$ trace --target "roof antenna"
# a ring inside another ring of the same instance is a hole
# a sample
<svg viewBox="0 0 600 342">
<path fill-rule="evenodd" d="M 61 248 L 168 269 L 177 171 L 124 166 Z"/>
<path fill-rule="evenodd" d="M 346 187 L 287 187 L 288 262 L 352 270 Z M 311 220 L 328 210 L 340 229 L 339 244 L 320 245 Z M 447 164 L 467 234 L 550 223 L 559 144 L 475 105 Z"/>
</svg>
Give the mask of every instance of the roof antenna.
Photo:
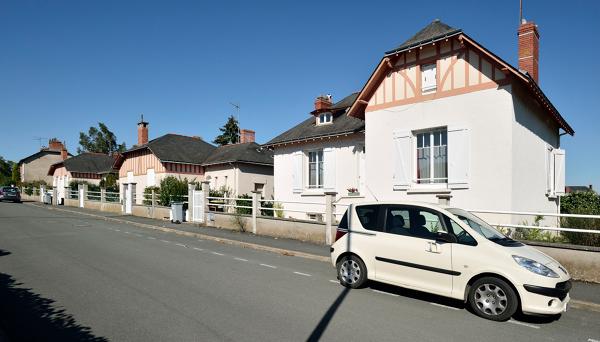
<svg viewBox="0 0 600 342">
<path fill-rule="evenodd" d="M 238 137 L 238 143 L 241 142 L 241 135 L 240 120 L 239 116 L 240 110 L 240 104 L 238 103 L 230 102 L 230 106 L 231 105 L 235 108 L 237 115 L 236 114 L 236 119 L 238 122 L 238 133 L 237 131 Z"/>
<path fill-rule="evenodd" d="M 519 18 L 519 25 L 523 24 L 523 0 L 520 0 Z"/>
</svg>

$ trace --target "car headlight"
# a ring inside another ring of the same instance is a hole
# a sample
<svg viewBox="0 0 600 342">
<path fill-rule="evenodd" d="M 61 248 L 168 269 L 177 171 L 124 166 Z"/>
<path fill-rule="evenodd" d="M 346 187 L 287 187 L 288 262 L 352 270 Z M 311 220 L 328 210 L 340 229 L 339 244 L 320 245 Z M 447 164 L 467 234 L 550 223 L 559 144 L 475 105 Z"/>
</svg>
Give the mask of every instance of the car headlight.
<svg viewBox="0 0 600 342">
<path fill-rule="evenodd" d="M 559 278 L 558 274 L 549 268 L 542 264 L 534 260 L 519 256 L 514 255 L 512 256 L 516 263 L 530 271 L 536 274 L 548 277 L 555 278 Z"/>
</svg>

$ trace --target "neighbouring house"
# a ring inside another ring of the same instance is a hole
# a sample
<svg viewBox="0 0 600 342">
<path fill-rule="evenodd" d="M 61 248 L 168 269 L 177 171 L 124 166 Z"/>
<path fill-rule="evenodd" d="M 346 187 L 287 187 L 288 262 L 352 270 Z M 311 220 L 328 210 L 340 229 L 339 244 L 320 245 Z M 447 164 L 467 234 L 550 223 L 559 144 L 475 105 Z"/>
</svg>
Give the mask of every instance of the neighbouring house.
<svg viewBox="0 0 600 342">
<path fill-rule="evenodd" d="M 227 190 L 231 195 L 235 196 L 249 194 L 253 191 L 258 191 L 263 198 L 269 199 L 273 198 L 273 155 L 272 151 L 264 148 L 255 142 L 255 132 L 251 130 L 243 129 L 240 132 L 240 143 L 221 146 L 214 149 L 202 164 L 205 171 L 205 179 L 210 181 L 210 188 L 216 190 Z"/>
<path fill-rule="evenodd" d="M 285 217 L 323 220 L 324 206 L 313 203 L 325 203 L 324 192 L 336 192 L 338 201 L 344 204 L 344 201 L 362 199 L 367 191 L 365 184 L 365 161 L 364 120 L 345 115 L 358 94 L 354 93 L 334 104 L 330 95 L 317 97 L 313 110 L 307 119 L 272 139 L 262 146 L 274 150 L 274 200 L 293 203 L 284 203 L 284 209 L 302 211 L 306 212 L 285 211 Z"/>
<path fill-rule="evenodd" d="M 538 83 L 538 64 L 539 32 L 534 22 L 523 22 L 518 29 L 518 68 L 509 64 L 462 31 L 435 20 L 399 46 L 386 52 L 348 111 L 348 116 L 365 121 L 366 165 L 367 186 L 376 200 L 409 200 L 446 203 L 469 209 L 557 212 L 558 196 L 564 194 L 565 151 L 561 149 L 561 136 L 575 132 L 542 91 Z"/>
<path fill-rule="evenodd" d="M 138 142 L 136 146 L 124 152 L 115 164 L 115 168 L 119 170 L 119 181 L 121 185 L 134 183 L 136 203 L 141 204 L 143 200 L 143 195 L 145 187 L 159 186 L 162 179 L 171 176 L 197 182 L 204 180 L 204 171 L 203 162 L 216 147 L 197 137 L 193 137 L 174 134 L 166 134 L 152 140 L 148 141 L 148 123 L 142 119 L 138 124 Z M 119 190 L 123 192 L 123 186 Z"/>
<path fill-rule="evenodd" d="M 566 188 L 565 192 L 567 193 L 584 192 L 590 191 L 594 192 L 593 187 L 591 184 L 588 186 L 578 186 L 576 185 L 566 186 Z"/>
<path fill-rule="evenodd" d="M 48 170 L 51 165 L 66 159 L 72 155 L 67 152 L 67 150 L 64 143 L 54 138 L 55 139 L 50 139 L 47 147 L 43 147 L 37 152 L 29 156 L 22 159 L 18 162 L 20 173 L 20 178 L 22 182 L 26 182 L 43 181 L 47 184 L 52 184 L 53 180 L 52 175 L 48 175 Z"/>
<path fill-rule="evenodd" d="M 99 153 L 88 153 L 90 152 L 71 157 L 51 165 L 47 171 L 47 174 L 52 180 L 50 184 L 57 189 L 57 203 L 63 203 L 66 196 L 65 188 L 69 186 L 71 182 L 78 182 L 99 185 L 102 178 L 106 175 L 110 173 L 116 174 L 118 172 L 112 167 L 119 155 L 110 155 Z"/>
</svg>

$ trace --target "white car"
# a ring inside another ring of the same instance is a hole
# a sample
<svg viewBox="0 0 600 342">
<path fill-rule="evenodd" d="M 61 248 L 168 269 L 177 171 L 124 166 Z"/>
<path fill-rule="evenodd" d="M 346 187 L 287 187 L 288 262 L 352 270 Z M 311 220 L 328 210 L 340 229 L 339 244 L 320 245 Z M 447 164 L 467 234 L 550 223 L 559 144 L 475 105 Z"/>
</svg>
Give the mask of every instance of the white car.
<svg viewBox="0 0 600 342">
<path fill-rule="evenodd" d="M 508 320 L 517 310 L 527 313 L 552 315 L 566 311 L 571 287 L 570 277 L 566 269 L 555 260 L 540 251 L 507 237 L 473 214 L 461 209 L 423 203 L 405 202 L 351 204 L 339 223 L 335 242 L 331 247 L 331 260 L 336 268 L 341 285 L 352 288 L 362 287 L 369 279 L 466 301 L 479 316 L 496 321 Z"/>
</svg>

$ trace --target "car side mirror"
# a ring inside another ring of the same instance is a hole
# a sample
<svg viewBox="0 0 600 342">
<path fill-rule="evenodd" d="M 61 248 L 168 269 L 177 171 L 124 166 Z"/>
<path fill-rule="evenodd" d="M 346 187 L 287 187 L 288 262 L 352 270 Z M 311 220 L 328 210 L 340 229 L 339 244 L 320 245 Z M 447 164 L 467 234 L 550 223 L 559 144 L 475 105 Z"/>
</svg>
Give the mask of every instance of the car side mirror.
<svg viewBox="0 0 600 342">
<path fill-rule="evenodd" d="M 435 238 L 436 242 L 455 243 L 457 242 L 457 238 L 453 235 L 446 232 L 440 231 L 439 231 L 434 234 L 436 234 Z"/>
</svg>

